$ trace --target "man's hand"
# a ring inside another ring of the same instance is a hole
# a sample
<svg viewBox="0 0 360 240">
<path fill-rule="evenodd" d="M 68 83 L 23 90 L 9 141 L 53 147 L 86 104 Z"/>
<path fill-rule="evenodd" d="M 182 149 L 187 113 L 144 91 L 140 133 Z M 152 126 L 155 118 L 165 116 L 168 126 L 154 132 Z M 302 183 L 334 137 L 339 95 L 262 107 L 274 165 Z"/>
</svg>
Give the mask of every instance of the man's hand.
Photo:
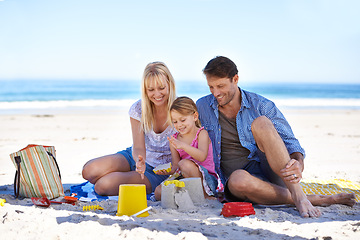
<svg viewBox="0 0 360 240">
<path fill-rule="evenodd" d="M 280 170 L 280 173 L 285 181 L 288 181 L 292 183 L 299 183 L 302 178 L 302 166 L 299 161 L 295 160 L 296 159 L 291 159 L 284 168 Z"/>
<path fill-rule="evenodd" d="M 141 173 L 141 178 L 143 181 L 144 177 L 145 170 L 146 168 L 145 161 L 141 155 L 138 156 L 138 161 L 136 163 L 136 173 L 137 171 L 140 175 Z"/>
</svg>

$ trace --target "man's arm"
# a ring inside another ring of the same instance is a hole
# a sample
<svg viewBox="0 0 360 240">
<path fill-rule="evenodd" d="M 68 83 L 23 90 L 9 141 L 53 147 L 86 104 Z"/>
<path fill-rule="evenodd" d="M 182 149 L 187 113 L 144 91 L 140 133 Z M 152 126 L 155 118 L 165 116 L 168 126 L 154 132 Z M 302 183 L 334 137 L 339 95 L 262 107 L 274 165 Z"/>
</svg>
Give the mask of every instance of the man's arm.
<svg viewBox="0 0 360 240">
<path fill-rule="evenodd" d="M 293 159 L 297 160 L 300 164 L 300 169 L 302 173 L 304 170 L 304 157 L 302 153 L 298 152 L 295 152 L 290 155 L 291 159 Z"/>
<path fill-rule="evenodd" d="M 290 155 L 290 160 L 284 168 L 280 170 L 280 173 L 285 181 L 288 181 L 292 183 L 299 183 L 302 177 L 302 173 L 304 169 L 304 156 L 299 152 L 295 152 L 291 154 Z"/>
</svg>

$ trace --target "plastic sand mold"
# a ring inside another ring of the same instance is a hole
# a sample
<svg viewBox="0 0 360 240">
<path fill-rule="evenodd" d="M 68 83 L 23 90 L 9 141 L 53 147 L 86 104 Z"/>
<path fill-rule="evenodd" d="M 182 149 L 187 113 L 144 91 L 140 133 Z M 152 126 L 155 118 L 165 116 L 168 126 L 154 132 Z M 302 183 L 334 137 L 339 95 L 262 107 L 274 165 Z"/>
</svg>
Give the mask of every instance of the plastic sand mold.
<svg viewBox="0 0 360 240">
<path fill-rule="evenodd" d="M 222 209 L 221 214 L 222 215 L 225 217 L 235 217 L 239 216 L 242 217 L 250 215 L 254 215 L 255 213 L 254 209 L 251 203 L 245 202 L 231 202 L 229 203 L 225 203 Z"/>
<path fill-rule="evenodd" d="M 170 172 L 171 170 L 171 163 L 165 163 L 167 164 L 163 164 L 159 165 L 153 169 L 153 172 L 156 173 L 159 171 L 164 170 L 162 171 Z"/>
<path fill-rule="evenodd" d="M 39 206 L 45 207 L 49 207 L 51 204 L 52 203 L 60 204 L 65 203 L 74 205 L 75 203 L 71 201 L 67 201 L 61 202 L 63 201 L 57 201 L 49 200 L 48 198 L 44 197 L 40 198 L 36 197 L 32 197 L 31 200 L 32 201 L 34 205 Z"/>
</svg>

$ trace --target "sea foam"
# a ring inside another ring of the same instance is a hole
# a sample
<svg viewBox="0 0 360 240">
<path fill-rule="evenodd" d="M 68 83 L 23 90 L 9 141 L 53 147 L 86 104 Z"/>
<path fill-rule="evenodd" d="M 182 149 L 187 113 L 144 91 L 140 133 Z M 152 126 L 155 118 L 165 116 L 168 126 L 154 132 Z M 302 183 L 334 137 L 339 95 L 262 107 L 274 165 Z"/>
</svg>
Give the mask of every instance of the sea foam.
<svg viewBox="0 0 360 240">
<path fill-rule="evenodd" d="M 44 101 L 26 101 L 4 102 L 0 102 L 0 111 L 3 110 L 36 109 L 53 109 L 80 108 L 105 108 L 128 109 L 137 99 L 119 99 L 117 100 L 72 100 Z M 271 100 L 280 108 L 284 107 L 287 108 L 349 108 L 360 109 L 360 99 L 328 98 L 276 98 Z"/>
</svg>

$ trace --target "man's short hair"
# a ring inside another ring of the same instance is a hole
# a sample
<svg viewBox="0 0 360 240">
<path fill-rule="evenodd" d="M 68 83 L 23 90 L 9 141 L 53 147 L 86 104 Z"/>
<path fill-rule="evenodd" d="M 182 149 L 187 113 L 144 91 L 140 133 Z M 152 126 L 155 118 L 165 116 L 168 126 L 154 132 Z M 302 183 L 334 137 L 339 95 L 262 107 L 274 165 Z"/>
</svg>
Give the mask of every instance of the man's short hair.
<svg viewBox="0 0 360 240">
<path fill-rule="evenodd" d="M 207 76 L 212 76 L 222 78 L 230 78 L 232 79 L 238 72 L 237 68 L 234 62 L 229 59 L 229 58 L 221 56 L 217 56 L 209 61 L 203 70 L 203 73 Z"/>
</svg>

